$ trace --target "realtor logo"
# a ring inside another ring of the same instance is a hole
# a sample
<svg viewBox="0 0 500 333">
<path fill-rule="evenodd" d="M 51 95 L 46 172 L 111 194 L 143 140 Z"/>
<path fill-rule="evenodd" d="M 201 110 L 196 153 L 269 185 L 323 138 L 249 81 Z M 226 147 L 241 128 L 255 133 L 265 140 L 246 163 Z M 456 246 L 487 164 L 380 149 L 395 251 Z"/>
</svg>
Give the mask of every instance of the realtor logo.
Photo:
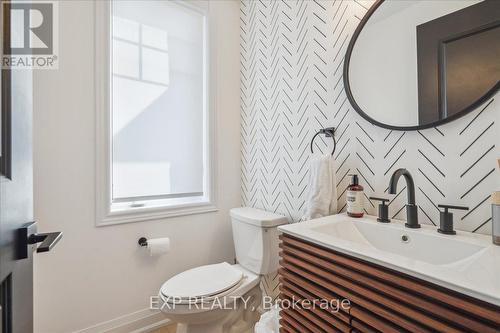
<svg viewBox="0 0 500 333">
<path fill-rule="evenodd" d="M 58 4 L 56 1 L 48 2 L 37 1 L 33 2 L 21 1 L 4 1 L 2 4 L 2 16 L 5 21 L 11 23 L 4 26 L 3 37 L 2 68 L 19 68 L 42 69 L 57 69 L 58 51 Z"/>
</svg>

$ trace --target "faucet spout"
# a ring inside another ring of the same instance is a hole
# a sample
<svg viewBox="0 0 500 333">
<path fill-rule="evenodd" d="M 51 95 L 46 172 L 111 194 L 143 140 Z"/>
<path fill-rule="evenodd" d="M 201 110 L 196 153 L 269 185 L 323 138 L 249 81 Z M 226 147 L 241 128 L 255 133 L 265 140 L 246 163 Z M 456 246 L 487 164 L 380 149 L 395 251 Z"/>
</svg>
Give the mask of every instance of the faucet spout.
<svg viewBox="0 0 500 333">
<path fill-rule="evenodd" d="M 415 199 L 415 187 L 413 178 L 409 171 L 405 169 L 401 168 L 401 169 L 396 170 L 391 177 L 389 187 L 389 194 L 397 194 L 397 185 L 400 177 L 402 176 L 405 178 L 407 185 L 408 199 L 408 203 L 411 204 L 415 204 L 416 200 Z"/>
<path fill-rule="evenodd" d="M 407 215 L 407 223 L 404 225 L 409 228 L 419 228 L 421 227 L 418 221 L 418 206 L 416 205 L 415 192 L 415 187 L 413 178 L 408 170 L 402 168 L 395 171 L 391 177 L 389 185 L 389 194 L 397 194 L 397 185 L 399 180 L 402 175 L 406 181 L 407 187 L 407 192 L 408 204 L 406 205 Z"/>
</svg>

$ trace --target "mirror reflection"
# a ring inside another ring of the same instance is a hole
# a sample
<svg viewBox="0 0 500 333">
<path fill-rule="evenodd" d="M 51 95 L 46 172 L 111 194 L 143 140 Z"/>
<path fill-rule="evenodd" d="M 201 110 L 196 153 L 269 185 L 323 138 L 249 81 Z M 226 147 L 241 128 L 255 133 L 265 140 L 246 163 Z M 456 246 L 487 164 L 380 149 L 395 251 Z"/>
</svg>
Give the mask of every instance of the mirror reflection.
<svg viewBox="0 0 500 333">
<path fill-rule="evenodd" d="M 500 1 L 458 0 L 440 0 L 426 1 L 416 0 L 412 1 L 377 1 L 364 19 L 351 43 L 351 50 L 347 54 L 347 92 L 352 103 L 365 118 L 384 127 L 400 129 L 415 129 L 433 126 L 459 117 L 474 109 L 497 91 L 500 75 Z"/>
</svg>

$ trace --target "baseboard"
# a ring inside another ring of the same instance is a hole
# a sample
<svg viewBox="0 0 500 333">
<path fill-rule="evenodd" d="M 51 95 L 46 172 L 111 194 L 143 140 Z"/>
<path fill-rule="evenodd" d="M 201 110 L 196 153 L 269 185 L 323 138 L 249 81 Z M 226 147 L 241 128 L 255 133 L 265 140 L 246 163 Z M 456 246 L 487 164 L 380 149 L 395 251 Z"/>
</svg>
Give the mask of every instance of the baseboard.
<svg viewBox="0 0 500 333">
<path fill-rule="evenodd" d="M 147 333 L 169 324 L 169 321 L 163 314 L 158 311 L 153 311 L 149 309 L 145 309 L 116 318 L 78 331 L 72 333 Z"/>
</svg>

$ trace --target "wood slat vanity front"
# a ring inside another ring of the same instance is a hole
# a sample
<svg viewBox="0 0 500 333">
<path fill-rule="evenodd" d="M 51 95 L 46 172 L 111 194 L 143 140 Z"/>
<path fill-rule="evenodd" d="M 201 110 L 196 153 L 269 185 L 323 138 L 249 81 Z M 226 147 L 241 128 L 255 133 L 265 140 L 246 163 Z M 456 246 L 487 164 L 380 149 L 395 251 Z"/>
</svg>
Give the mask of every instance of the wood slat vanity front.
<svg viewBox="0 0 500 333">
<path fill-rule="evenodd" d="M 300 239 L 283 233 L 280 237 L 281 242 L 279 279 L 281 283 L 280 294 L 283 303 L 280 322 L 280 332 L 290 333 L 355 332 L 381 332 L 385 333 L 416 332 L 477 332 L 481 333 L 500 332 L 500 307 L 485 302 L 410 276 Z M 334 304 L 341 304 L 342 300 L 349 300 L 351 306 L 335 308 Z M 332 302 L 329 308 L 319 300 Z M 315 306 L 303 300 L 318 301 Z"/>
</svg>

